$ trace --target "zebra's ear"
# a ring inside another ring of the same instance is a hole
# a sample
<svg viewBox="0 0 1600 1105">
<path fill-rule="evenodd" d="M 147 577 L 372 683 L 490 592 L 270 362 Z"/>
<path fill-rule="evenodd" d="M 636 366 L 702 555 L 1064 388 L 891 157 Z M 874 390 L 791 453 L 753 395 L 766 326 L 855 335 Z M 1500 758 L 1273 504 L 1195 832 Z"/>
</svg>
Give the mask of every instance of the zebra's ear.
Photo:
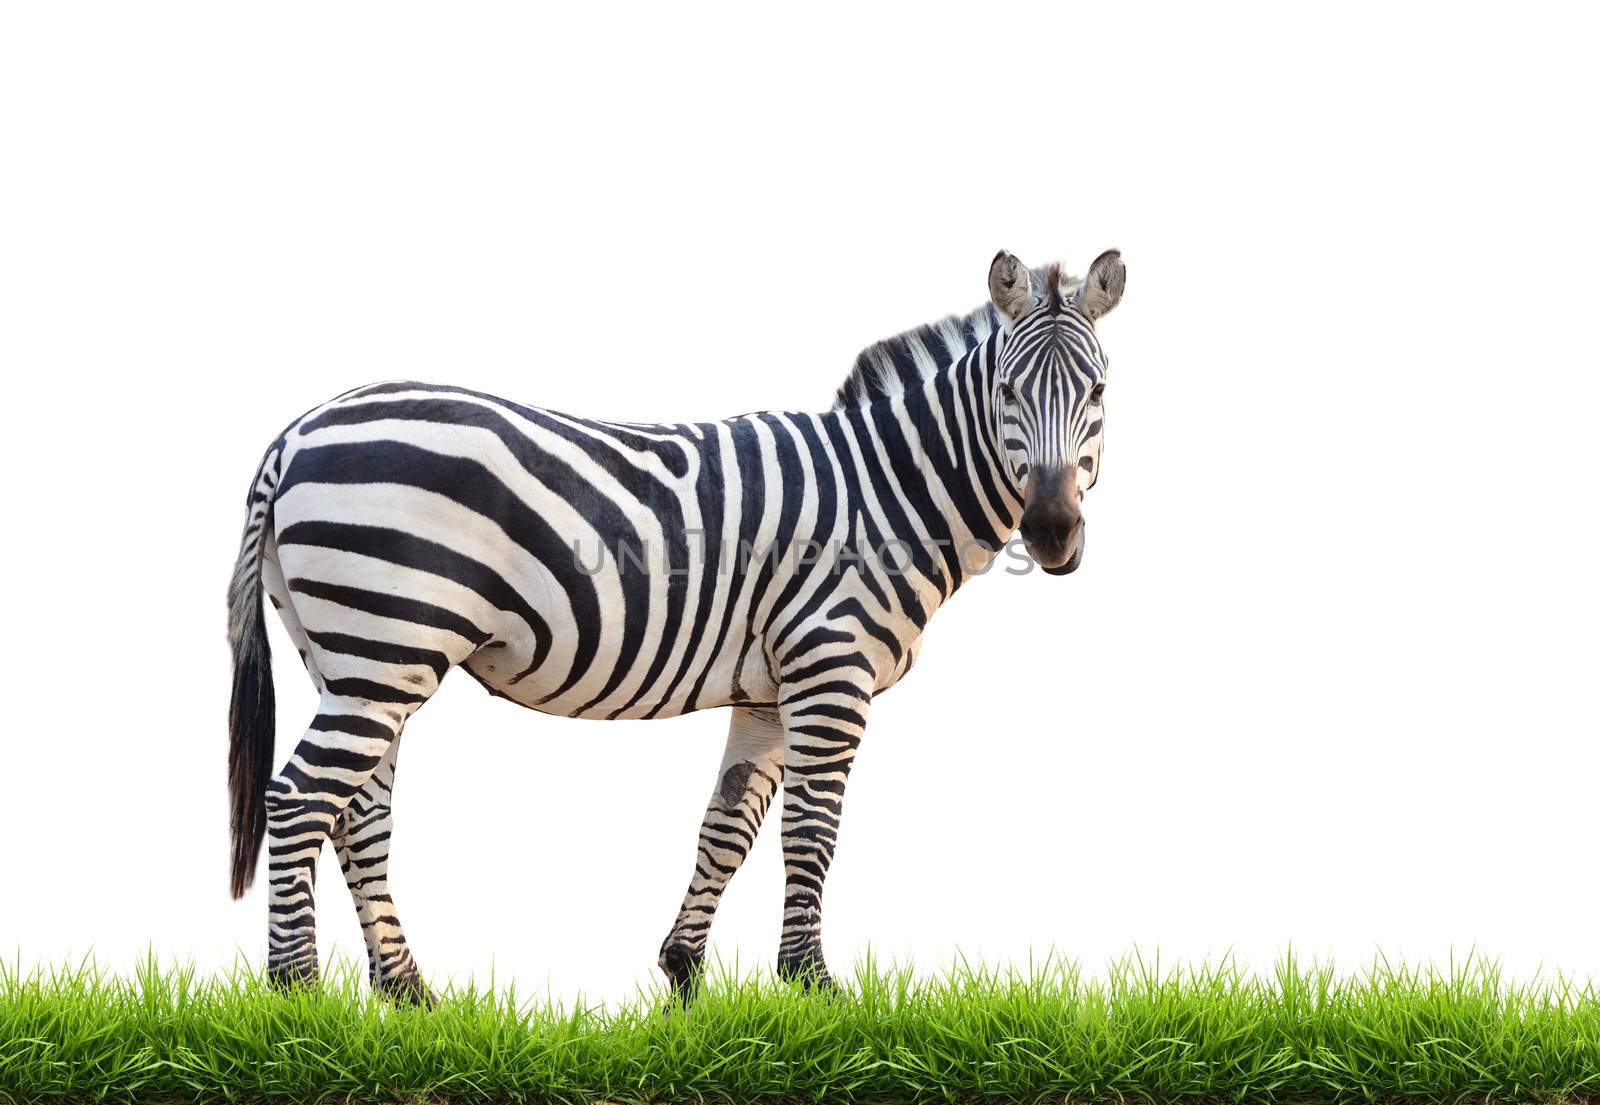
<svg viewBox="0 0 1600 1105">
<path fill-rule="evenodd" d="M 1112 249 L 1106 251 L 1096 258 L 1075 297 L 1080 311 L 1092 320 L 1098 319 L 1113 309 L 1121 299 L 1125 285 L 1126 271 L 1118 250 Z"/>
<path fill-rule="evenodd" d="M 992 261 L 988 282 L 992 302 L 1002 315 L 1015 322 L 1032 307 L 1031 277 L 1028 269 L 1017 257 L 1002 249 Z"/>
</svg>

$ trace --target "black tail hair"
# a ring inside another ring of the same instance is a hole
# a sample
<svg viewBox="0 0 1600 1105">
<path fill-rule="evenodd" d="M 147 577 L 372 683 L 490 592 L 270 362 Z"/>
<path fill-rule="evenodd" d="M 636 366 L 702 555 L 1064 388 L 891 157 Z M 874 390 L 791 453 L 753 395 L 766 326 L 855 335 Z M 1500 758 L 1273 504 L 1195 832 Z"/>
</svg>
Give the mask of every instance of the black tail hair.
<svg viewBox="0 0 1600 1105">
<path fill-rule="evenodd" d="M 233 655 L 233 680 L 229 719 L 229 775 L 232 850 L 231 894 L 239 899 L 250 886 L 267 827 L 266 789 L 272 773 L 275 732 L 275 699 L 269 642 L 261 595 L 260 563 L 270 519 L 270 507 L 256 525 L 248 525 L 229 595 L 229 633 Z"/>
</svg>

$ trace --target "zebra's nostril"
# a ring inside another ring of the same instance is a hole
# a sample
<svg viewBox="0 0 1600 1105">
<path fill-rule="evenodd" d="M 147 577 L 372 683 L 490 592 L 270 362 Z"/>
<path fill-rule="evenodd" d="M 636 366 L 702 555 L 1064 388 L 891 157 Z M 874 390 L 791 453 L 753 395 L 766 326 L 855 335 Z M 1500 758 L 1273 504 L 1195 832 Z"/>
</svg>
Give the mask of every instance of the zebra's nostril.
<svg viewBox="0 0 1600 1105">
<path fill-rule="evenodd" d="M 1037 533 L 1036 526 L 1033 519 L 1025 516 L 1020 522 L 1019 531 L 1021 536 L 1025 542 L 1032 544 L 1036 542 Z"/>
</svg>

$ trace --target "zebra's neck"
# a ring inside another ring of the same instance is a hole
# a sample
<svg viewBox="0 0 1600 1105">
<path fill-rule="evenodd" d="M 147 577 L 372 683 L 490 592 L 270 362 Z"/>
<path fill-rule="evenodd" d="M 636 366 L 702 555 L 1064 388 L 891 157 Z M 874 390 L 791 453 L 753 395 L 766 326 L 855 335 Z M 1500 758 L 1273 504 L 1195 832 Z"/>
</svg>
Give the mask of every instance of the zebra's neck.
<svg viewBox="0 0 1600 1105">
<path fill-rule="evenodd" d="M 877 442 L 884 458 L 883 477 L 894 484 L 895 498 L 914 528 L 929 541 L 930 562 L 940 566 L 949 584 L 945 598 L 970 577 L 985 572 L 1017 528 L 1022 508 L 1022 490 L 1009 466 L 999 428 L 996 370 L 998 335 L 993 333 L 956 362 L 928 376 L 918 385 L 860 406 L 829 412 L 847 419 Z"/>
</svg>

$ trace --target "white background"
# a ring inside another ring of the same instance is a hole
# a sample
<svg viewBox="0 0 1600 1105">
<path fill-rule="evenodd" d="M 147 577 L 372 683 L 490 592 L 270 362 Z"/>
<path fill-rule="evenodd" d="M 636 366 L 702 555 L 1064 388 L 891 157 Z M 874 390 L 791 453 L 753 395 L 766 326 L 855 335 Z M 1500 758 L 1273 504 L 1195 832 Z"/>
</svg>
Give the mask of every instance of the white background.
<svg viewBox="0 0 1600 1105">
<path fill-rule="evenodd" d="M 1600 974 L 1595 519 L 1595 25 L 1576 7 L 1254 9 L 982 6 L 969 9 L 759 6 L 539 14 L 522 5 L 8 5 L 0 24 L 0 356 L 4 369 L 4 755 L 0 765 L 0 952 L 34 965 L 92 953 L 123 971 L 147 948 L 209 968 L 264 953 L 264 897 L 227 897 L 224 594 L 254 465 L 282 425 L 334 393 L 370 380 L 420 376 L 601 417 L 688 421 L 765 408 L 823 409 L 861 345 L 981 301 L 995 249 L 1080 270 L 1104 247 L 1121 247 L 1130 273 L 1124 305 L 1100 327 L 1111 360 L 1105 476 L 1086 502 L 1091 539 L 1079 574 L 978 580 L 935 619 L 917 673 L 877 704 L 851 785 L 824 933 L 836 971 L 867 950 L 932 971 L 956 955 L 1013 963 L 1053 948 L 1094 970 L 1135 947 L 1168 963 L 1234 954 L 1262 969 L 1288 946 L 1354 970 L 1378 953 L 1440 963 L 1477 945 L 1515 973 Z M 596 726 L 519 711 L 457 676 L 411 724 L 401 759 L 393 883 L 412 945 L 426 973 L 615 999 L 646 979 L 685 886 L 726 723 L 724 714 Z M 782 873 L 770 825 L 718 916 L 713 949 L 745 966 L 771 964 L 778 934 Z M 282 757 L 315 707 L 310 686 L 275 624 Z M 362 954 L 349 898 L 329 855 L 321 878 L 323 947 Z"/>
</svg>

